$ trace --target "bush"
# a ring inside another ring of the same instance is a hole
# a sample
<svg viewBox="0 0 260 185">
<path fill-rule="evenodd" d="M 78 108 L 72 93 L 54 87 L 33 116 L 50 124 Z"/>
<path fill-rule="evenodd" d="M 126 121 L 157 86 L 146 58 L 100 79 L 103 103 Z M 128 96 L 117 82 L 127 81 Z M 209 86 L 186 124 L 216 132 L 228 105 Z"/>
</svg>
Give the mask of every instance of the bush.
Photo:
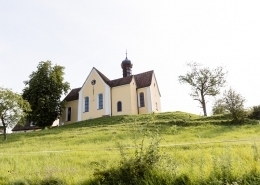
<svg viewBox="0 0 260 185">
<path fill-rule="evenodd" d="M 252 111 L 250 115 L 249 116 L 250 119 L 253 119 L 260 120 L 260 105 L 258 106 L 254 106 L 252 109 Z"/>
<path fill-rule="evenodd" d="M 189 178 L 186 174 L 184 174 L 180 175 L 177 179 L 176 177 L 174 184 L 177 185 L 188 185 L 192 184 Z"/>
<path fill-rule="evenodd" d="M 224 93 L 224 96 L 221 101 L 223 101 L 225 109 L 232 115 L 233 121 L 235 124 L 244 122 L 245 116 L 246 118 L 246 113 L 244 109 L 244 105 L 245 99 L 240 94 L 236 92 L 232 89 L 230 88 L 229 90 Z"/>
<path fill-rule="evenodd" d="M 42 180 L 39 184 L 42 185 L 66 185 L 66 183 L 59 179 L 53 178 L 50 178 Z"/>
<path fill-rule="evenodd" d="M 109 169 L 103 170 L 99 170 L 94 173 L 95 178 L 91 184 L 106 184 L 110 185 L 115 184 L 125 184 L 130 185 L 145 184 L 145 182 L 149 182 L 149 184 L 153 181 L 160 184 L 166 184 L 162 182 L 169 180 L 169 176 L 165 177 L 160 173 L 155 170 L 156 164 L 160 161 L 162 157 L 159 153 L 159 145 L 160 139 L 157 133 L 148 133 L 149 134 L 145 134 L 140 144 L 135 143 L 135 149 L 133 157 L 128 155 L 130 154 L 126 154 L 125 150 L 121 145 L 120 147 L 121 161 L 117 167 L 113 167 Z M 144 143 L 147 136 L 149 136 L 150 143 L 146 148 Z"/>
<path fill-rule="evenodd" d="M 13 185 L 30 185 L 30 184 L 27 180 L 23 179 L 24 180 L 18 180 L 13 183 Z"/>
<path fill-rule="evenodd" d="M 212 109 L 212 113 L 213 115 L 224 114 L 226 113 L 225 106 L 222 99 L 217 99 L 214 103 Z"/>
<path fill-rule="evenodd" d="M 256 170 L 252 170 L 247 174 L 246 174 L 242 177 L 241 184 L 259 185 L 260 183 L 260 174 L 255 171 Z"/>
</svg>

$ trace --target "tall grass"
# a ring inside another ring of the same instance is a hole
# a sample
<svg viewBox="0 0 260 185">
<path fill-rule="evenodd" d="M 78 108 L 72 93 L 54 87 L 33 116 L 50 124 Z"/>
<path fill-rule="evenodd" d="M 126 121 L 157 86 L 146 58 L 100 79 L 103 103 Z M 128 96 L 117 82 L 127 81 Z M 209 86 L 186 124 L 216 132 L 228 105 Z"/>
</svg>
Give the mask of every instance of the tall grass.
<svg viewBox="0 0 260 185">
<path fill-rule="evenodd" d="M 9 135 L 7 143 L 0 141 L 0 184 L 89 184 L 97 182 L 94 173 L 98 170 L 118 172 L 119 167 L 125 167 L 122 162 L 127 162 L 128 166 L 134 164 L 136 160 L 144 161 L 150 146 L 151 151 L 157 151 L 158 160 L 139 182 L 143 184 L 245 184 L 260 183 L 259 154 L 259 138 L 260 125 L 253 124 L 237 125 L 229 125 L 213 124 L 219 121 L 230 121 L 227 119 L 216 117 L 205 121 L 199 116 L 177 112 L 160 114 L 135 116 L 122 116 L 89 120 L 53 129 L 36 132 L 13 134 Z M 152 138 L 156 136 L 155 134 L 159 134 L 161 139 L 159 143 L 153 142 Z M 189 124 L 185 126 L 173 123 L 180 120 Z M 148 136 L 143 141 L 144 133 Z M 207 121 L 212 121 L 208 125 Z"/>
</svg>

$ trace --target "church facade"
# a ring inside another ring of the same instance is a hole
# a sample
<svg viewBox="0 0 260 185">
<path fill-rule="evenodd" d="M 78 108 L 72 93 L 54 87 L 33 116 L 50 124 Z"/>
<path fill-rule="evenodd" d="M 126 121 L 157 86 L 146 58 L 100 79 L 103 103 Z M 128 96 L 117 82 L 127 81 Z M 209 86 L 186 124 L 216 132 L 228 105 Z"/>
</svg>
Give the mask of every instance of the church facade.
<svg viewBox="0 0 260 185">
<path fill-rule="evenodd" d="M 121 66 L 123 73 L 123 77 L 115 80 L 110 80 L 102 73 L 94 67 L 92 68 L 82 87 L 73 89 L 70 92 L 64 99 L 66 102 L 66 107 L 64 110 L 60 119 L 60 125 L 67 124 L 79 121 L 106 116 L 124 115 L 145 114 L 155 112 L 161 112 L 161 105 L 160 98 L 161 96 L 154 72 L 153 70 L 138 74 L 132 76 L 132 64 L 126 55 L 126 59 L 122 61 Z"/>
</svg>

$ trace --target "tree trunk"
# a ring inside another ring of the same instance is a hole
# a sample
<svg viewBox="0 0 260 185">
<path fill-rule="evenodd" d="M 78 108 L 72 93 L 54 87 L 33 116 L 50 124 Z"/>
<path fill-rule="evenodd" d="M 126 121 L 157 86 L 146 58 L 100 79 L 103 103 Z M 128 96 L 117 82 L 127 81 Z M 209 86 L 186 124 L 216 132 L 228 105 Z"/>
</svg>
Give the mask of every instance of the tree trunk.
<svg viewBox="0 0 260 185">
<path fill-rule="evenodd" d="M 202 92 L 201 93 L 201 102 L 204 114 L 204 116 L 208 116 L 207 115 L 206 107 L 205 98 Z"/>
<path fill-rule="evenodd" d="M 6 126 L 4 126 L 4 140 L 7 140 L 6 130 Z"/>
<path fill-rule="evenodd" d="M 202 105 L 203 110 L 204 114 L 204 116 L 208 116 L 207 115 L 206 107 L 205 100 Z"/>
<path fill-rule="evenodd" d="M 6 125 L 3 118 L 1 116 L 1 120 L 4 128 L 4 140 L 7 140 L 6 129 Z"/>
</svg>

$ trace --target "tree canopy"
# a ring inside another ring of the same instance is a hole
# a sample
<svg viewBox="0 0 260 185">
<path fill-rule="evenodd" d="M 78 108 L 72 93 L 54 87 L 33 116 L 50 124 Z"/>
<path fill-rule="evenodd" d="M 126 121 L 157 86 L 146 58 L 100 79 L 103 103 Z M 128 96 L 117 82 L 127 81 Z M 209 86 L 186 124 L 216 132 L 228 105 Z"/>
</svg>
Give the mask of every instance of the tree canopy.
<svg viewBox="0 0 260 185">
<path fill-rule="evenodd" d="M 70 87 L 68 82 L 64 82 L 64 67 L 57 65 L 53 66 L 51 61 L 44 62 L 40 62 L 37 67 L 37 70 L 32 72 L 33 73 L 29 76 L 29 80 L 24 82 L 25 86 L 23 90 L 23 97 L 30 103 L 32 110 L 28 116 L 29 120 L 33 122 L 34 124 L 39 126 L 43 128 L 46 127 L 51 126 L 55 120 L 59 118 L 64 107 L 64 103 L 60 99 L 63 94 L 67 93 Z"/>
<path fill-rule="evenodd" d="M 6 131 L 8 127 L 10 128 L 17 124 L 18 123 L 24 123 L 24 119 L 22 119 L 26 117 L 26 112 L 27 112 L 31 111 L 29 102 L 23 99 L 21 95 L 16 93 L 12 92 L 12 90 L 5 88 L 1 88 L 0 86 L 0 120 L 3 126 L 4 130 L 4 140 L 8 139 L 7 138 L 6 135 Z"/>
<path fill-rule="evenodd" d="M 207 103 L 206 98 L 206 96 L 215 96 L 219 94 L 220 92 L 220 88 L 224 86 L 226 82 L 226 72 L 225 72 L 223 67 L 220 66 L 214 69 L 211 69 L 207 67 L 203 67 L 199 64 L 194 62 L 192 63 L 188 63 L 187 65 L 192 70 L 188 72 L 184 75 L 180 75 L 178 78 L 180 83 L 187 84 L 191 85 L 191 91 L 190 95 L 194 100 L 199 101 L 200 105 L 203 110 L 204 116 L 207 116 L 206 103 Z"/>
</svg>

